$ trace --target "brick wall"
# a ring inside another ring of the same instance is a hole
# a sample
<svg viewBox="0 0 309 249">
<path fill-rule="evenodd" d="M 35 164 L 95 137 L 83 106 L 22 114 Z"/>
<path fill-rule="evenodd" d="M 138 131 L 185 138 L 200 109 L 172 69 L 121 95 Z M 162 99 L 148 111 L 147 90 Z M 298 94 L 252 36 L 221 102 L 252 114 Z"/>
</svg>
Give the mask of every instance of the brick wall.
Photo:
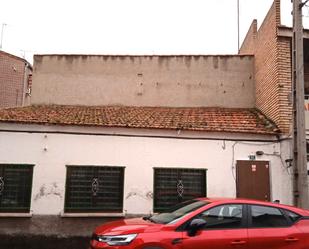
<svg viewBox="0 0 309 249">
<path fill-rule="evenodd" d="M 277 27 L 280 23 L 280 19 L 278 20 L 278 15 L 280 18 L 280 1 L 275 0 L 264 21 L 258 31 L 255 53 L 255 69 L 256 91 L 256 107 L 259 109 L 275 122 L 279 127 L 280 129 L 285 128 L 280 125 L 280 112 L 279 108 L 278 81 L 278 59 L 277 32 Z"/>
<path fill-rule="evenodd" d="M 12 55 L 6 53 L 0 50 L 0 108 L 12 107 L 17 106 L 22 106 L 25 92 L 24 86 L 25 88 L 24 82 L 26 77 L 25 74 L 25 63 L 27 62 L 22 59 Z"/>
<path fill-rule="evenodd" d="M 251 25 L 241 46 L 239 52 L 241 54 L 254 54 L 255 52 L 256 43 L 257 33 L 257 21 L 258 20 L 254 19 Z"/>
<path fill-rule="evenodd" d="M 287 133 L 290 131 L 291 119 L 291 105 L 289 98 L 291 87 L 291 65 L 290 42 L 289 38 L 282 38 L 277 35 L 278 26 L 280 26 L 280 0 L 274 0 L 273 4 L 258 31 L 255 34 L 255 20 L 252 24 L 240 50 L 240 54 L 252 53 L 255 57 L 255 77 L 256 107 L 276 123 L 282 132 Z"/>
<path fill-rule="evenodd" d="M 279 100 L 280 119 L 280 125 L 282 130 L 287 133 L 289 132 L 292 126 L 292 97 L 291 93 L 292 83 L 292 70 L 291 38 L 287 37 L 278 37 L 278 84 L 277 84 Z"/>
</svg>

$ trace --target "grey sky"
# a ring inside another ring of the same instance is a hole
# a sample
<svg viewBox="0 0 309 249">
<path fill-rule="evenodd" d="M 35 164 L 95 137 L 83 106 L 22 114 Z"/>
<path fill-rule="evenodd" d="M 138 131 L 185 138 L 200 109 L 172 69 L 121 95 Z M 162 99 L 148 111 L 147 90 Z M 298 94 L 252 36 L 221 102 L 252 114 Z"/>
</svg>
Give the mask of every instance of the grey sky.
<svg viewBox="0 0 309 249">
<path fill-rule="evenodd" d="M 32 54 L 56 53 L 97 54 L 232 54 L 237 52 L 237 0 L 87 0 L 0 0 L 0 24 L 5 23 L 3 42 L 3 50 L 21 56 L 25 55 L 27 60 L 32 62 Z M 274 0 L 240 0 L 240 34 L 242 40 L 254 18 L 258 19 L 259 26 Z M 282 23 L 291 26 L 291 0 L 282 0 Z M 303 15 L 307 16 L 308 12 L 306 8 Z M 308 18 L 304 16 L 305 24 Z"/>
</svg>

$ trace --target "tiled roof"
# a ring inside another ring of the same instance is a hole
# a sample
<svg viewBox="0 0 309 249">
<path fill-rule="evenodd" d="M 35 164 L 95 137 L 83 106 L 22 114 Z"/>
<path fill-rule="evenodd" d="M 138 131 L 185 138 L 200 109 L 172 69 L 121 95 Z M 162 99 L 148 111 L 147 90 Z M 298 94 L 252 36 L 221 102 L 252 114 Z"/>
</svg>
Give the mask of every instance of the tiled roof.
<svg viewBox="0 0 309 249">
<path fill-rule="evenodd" d="M 258 111 L 254 109 L 216 108 L 201 107 L 183 108 L 159 107 L 136 107 L 114 106 L 68 106 L 49 105 L 45 106 L 33 106 L 4 109 L 0 110 L 0 122 L 7 122 L 37 124 L 66 125 L 89 126 L 114 127 L 136 128 L 157 129 L 165 129 L 219 132 L 230 132 L 260 134 L 278 134 L 279 131 L 276 126 Z"/>
</svg>

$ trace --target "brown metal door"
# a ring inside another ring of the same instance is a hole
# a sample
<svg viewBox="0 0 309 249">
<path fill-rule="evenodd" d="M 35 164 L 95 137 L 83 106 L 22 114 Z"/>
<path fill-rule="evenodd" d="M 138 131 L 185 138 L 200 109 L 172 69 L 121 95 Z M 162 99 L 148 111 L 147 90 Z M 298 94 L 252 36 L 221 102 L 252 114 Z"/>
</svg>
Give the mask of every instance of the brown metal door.
<svg viewBox="0 0 309 249">
<path fill-rule="evenodd" d="M 269 165 L 269 161 L 248 161 L 238 160 L 236 166 L 236 179 L 237 197 L 253 199 L 266 201 L 270 201 L 270 186 Z"/>
</svg>

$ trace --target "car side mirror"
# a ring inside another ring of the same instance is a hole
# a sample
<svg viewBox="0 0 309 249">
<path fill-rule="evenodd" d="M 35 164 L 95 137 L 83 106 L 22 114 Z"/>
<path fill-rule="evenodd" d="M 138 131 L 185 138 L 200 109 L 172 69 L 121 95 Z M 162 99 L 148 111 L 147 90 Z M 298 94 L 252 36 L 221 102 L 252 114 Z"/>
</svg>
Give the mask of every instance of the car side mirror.
<svg viewBox="0 0 309 249">
<path fill-rule="evenodd" d="M 207 223 L 204 219 L 200 219 L 196 218 L 198 219 L 194 219 L 189 223 L 187 231 L 188 232 L 188 236 L 192 237 L 196 235 L 197 231 L 202 229 Z"/>
</svg>

